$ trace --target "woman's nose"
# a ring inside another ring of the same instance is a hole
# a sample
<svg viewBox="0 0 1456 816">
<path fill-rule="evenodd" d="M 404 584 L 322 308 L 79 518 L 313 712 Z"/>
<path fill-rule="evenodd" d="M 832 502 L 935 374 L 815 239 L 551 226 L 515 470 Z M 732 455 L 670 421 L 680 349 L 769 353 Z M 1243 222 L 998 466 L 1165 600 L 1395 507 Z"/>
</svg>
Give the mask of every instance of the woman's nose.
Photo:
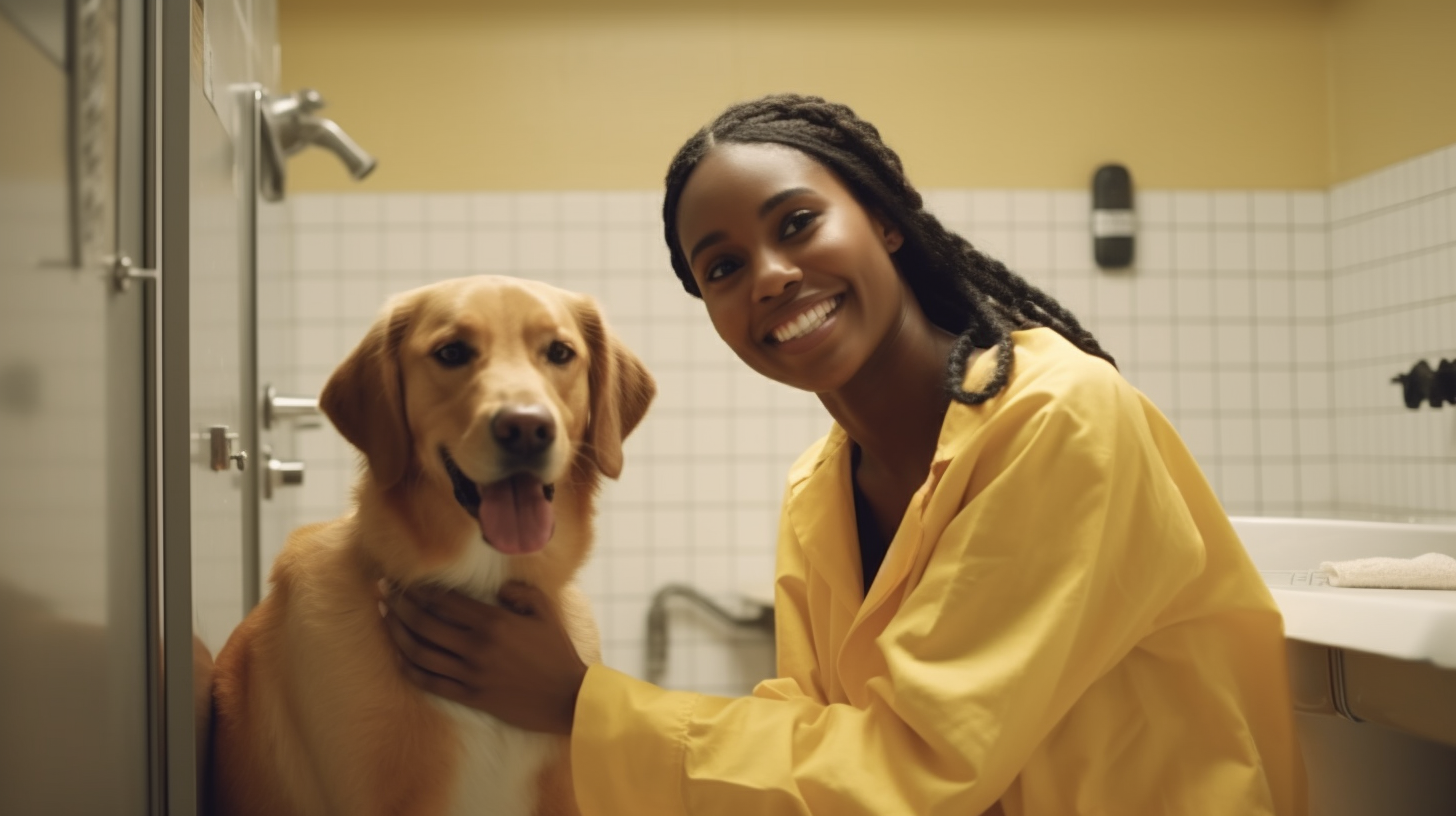
<svg viewBox="0 0 1456 816">
<path fill-rule="evenodd" d="M 769 254 L 764 257 L 754 281 L 753 295 L 756 302 L 768 301 L 778 297 L 798 284 L 802 278 L 802 274 L 797 265 L 785 258 L 776 254 Z"/>
</svg>

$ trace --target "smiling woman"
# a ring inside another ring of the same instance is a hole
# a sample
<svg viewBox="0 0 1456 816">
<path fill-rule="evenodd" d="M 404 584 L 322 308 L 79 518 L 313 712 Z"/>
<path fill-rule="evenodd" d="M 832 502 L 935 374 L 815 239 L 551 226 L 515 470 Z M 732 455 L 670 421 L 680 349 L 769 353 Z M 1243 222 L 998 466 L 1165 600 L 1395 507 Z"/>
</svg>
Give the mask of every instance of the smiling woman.
<svg viewBox="0 0 1456 816">
<path fill-rule="evenodd" d="M 779 675 L 740 699 L 667 691 L 598 664 L 583 672 L 566 650 L 522 646 L 535 619 L 506 616 L 460 660 L 485 677 L 497 672 L 516 678 L 521 694 L 479 703 L 489 713 L 535 721 L 569 709 L 574 790 L 584 814 L 827 814 L 1304 813 L 1304 787 L 1289 698 L 1280 613 L 1193 459 L 1161 412 L 1122 378 L 1098 343 L 1061 304 L 938 224 L 876 129 L 846 107 L 812 97 L 779 95 L 733 106 L 681 148 L 668 173 L 663 226 L 679 282 L 702 300 L 719 335 L 753 370 L 817 395 L 836 421 L 827 436 L 806 450 L 789 474 L 779 536 L 775 607 Z"/>
<path fill-rule="evenodd" d="M 960 390 L 967 360 L 974 345 L 997 348 L 997 373 L 981 393 L 962 393 L 961 399 L 975 404 L 1003 387 L 1010 361 L 1009 329 L 1022 325 L 1050 325 L 1084 350 L 1112 362 L 1094 338 L 1060 304 L 941 225 L 923 206 L 921 196 L 906 180 L 901 159 L 880 140 L 878 131 L 846 108 L 812 98 L 783 96 L 731 108 L 683 146 L 669 170 L 664 208 L 664 229 L 674 268 L 688 293 L 704 298 L 723 338 L 743 356 L 718 322 L 720 279 L 740 262 L 730 255 L 726 266 L 712 262 L 703 267 L 699 254 L 729 239 L 727 230 L 703 228 L 698 222 L 735 211 L 777 229 L 786 246 L 804 246 L 818 254 L 829 248 L 872 259 L 844 237 L 876 231 L 885 256 L 895 252 L 900 275 L 885 277 L 897 291 L 903 288 L 936 329 L 963 337 L 946 380 L 953 394 Z M 760 200 L 740 202 L 737 208 L 717 205 L 724 188 Z M 802 236 L 818 228 L 821 216 L 828 220 L 828 233 L 810 245 Z M 901 301 L 897 292 L 879 291 L 873 297 L 890 296 L 889 309 Z M 855 268 L 831 257 L 824 259 L 830 268 Z M 739 224 L 739 240 L 748 235 L 747 224 Z M 764 285 L 779 285 L 771 271 Z M 694 247 L 685 256 L 680 246 Z M 803 311 L 803 296 L 794 299 Z M 870 201 L 868 211 L 857 204 Z"/>
<path fill-rule="evenodd" d="M 889 255 L 904 243 L 897 228 L 868 214 L 828 170 L 801 152 L 774 145 L 728 145 L 705 159 L 682 198 L 683 244 L 691 244 L 692 287 L 702 292 L 715 328 L 736 354 L 761 374 L 809 392 L 824 393 L 842 389 L 876 349 L 867 346 L 894 334 L 891 329 L 902 324 L 915 301 L 904 288 Z M 926 325 L 923 316 L 910 325 Z M 778 296 L 792 289 L 792 297 Z"/>
</svg>

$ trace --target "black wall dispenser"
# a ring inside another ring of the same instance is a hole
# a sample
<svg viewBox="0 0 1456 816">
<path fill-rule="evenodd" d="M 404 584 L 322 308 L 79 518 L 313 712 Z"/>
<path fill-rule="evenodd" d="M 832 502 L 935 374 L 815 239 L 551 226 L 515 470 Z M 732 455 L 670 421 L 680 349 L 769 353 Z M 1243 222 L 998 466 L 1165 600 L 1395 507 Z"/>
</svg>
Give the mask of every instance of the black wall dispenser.
<svg viewBox="0 0 1456 816">
<path fill-rule="evenodd" d="M 1132 264 L 1134 257 L 1134 240 L 1136 223 L 1130 174 L 1126 167 L 1118 164 L 1106 164 L 1096 169 L 1092 182 L 1092 231 L 1095 262 L 1102 268 L 1125 268 Z"/>
</svg>

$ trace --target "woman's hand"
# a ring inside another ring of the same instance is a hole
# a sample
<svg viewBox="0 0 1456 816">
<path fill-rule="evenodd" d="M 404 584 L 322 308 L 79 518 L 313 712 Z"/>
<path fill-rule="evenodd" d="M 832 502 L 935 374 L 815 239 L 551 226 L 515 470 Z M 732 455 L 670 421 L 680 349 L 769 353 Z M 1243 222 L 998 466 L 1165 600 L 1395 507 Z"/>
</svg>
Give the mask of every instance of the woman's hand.
<svg viewBox="0 0 1456 816">
<path fill-rule="evenodd" d="M 570 735 L 577 697 L 587 669 L 561 623 L 557 611 L 542 592 L 529 585 L 512 582 L 499 591 L 500 608 L 448 590 L 421 587 L 402 590 L 381 585 L 380 611 L 405 676 L 422 690 L 488 713 L 520 729 Z"/>
</svg>

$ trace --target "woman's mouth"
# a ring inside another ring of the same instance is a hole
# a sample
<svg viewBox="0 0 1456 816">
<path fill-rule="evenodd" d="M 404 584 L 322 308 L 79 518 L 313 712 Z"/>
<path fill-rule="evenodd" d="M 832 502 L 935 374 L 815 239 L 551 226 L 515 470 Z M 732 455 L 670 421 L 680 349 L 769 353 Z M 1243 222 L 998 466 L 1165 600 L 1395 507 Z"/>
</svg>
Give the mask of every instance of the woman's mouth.
<svg viewBox="0 0 1456 816">
<path fill-rule="evenodd" d="M 843 302 L 844 295 L 840 294 L 820 302 L 794 318 L 773 329 L 765 340 L 778 344 L 783 344 L 807 335 L 824 324 Z"/>
</svg>

